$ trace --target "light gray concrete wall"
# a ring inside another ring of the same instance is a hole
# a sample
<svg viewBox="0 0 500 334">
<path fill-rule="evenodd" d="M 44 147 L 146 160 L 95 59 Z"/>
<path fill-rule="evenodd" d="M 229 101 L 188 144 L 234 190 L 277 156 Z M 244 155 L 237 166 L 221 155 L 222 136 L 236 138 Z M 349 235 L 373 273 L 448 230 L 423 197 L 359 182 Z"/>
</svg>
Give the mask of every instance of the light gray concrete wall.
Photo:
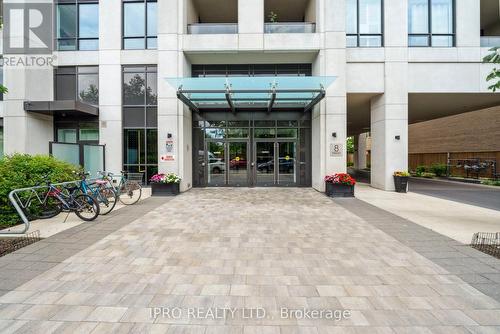
<svg viewBox="0 0 500 334">
<path fill-rule="evenodd" d="M 386 0 L 385 19 L 385 47 L 386 55 L 384 76 L 385 80 L 385 89 L 384 93 L 373 98 L 371 102 L 371 135 L 372 139 L 371 158 L 371 186 L 386 190 L 394 190 L 394 184 L 392 178 L 393 172 L 397 170 L 407 170 L 408 160 L 408 68 L 407 37 L 407 2 L 396 0 Z"/>
</svg>

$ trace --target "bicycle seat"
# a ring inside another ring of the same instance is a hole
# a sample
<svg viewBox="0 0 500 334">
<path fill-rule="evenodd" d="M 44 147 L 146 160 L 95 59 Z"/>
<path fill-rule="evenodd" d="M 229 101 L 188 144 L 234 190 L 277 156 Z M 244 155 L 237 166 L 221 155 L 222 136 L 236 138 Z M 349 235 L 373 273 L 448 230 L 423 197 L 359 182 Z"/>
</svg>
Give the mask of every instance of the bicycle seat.
<svg viewBox="0 0 500 334">
<path fill-rule="evenodd" d="M 108 181 L 106 180 L 96 180 L 95 183 L 99 185 L 104 185 L 108 184 Z"/>
</svg>

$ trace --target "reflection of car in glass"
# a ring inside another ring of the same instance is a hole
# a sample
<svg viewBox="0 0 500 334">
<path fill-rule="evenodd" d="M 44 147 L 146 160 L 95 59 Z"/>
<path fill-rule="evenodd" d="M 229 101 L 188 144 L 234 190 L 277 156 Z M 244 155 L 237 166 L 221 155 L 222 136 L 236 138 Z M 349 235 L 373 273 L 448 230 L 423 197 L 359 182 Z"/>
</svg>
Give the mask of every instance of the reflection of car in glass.
<svg viewBox="0 0 500 334">
<path fill-rule="evenodd" d="M 241 159 L 243 158 L 235 159 L 237 158 L 230 160 L 229 165 L 230 163 L 230 168 L 238 169 L 240 168 L 244 169 L 247 167 L 247 163 L 246 159 Z"/>
<path fill-rule="evenodd" d="M 211 152 L 207 152 L 208 158 L 208 164 L 209 172 L 212 174 L 219 174 L 225 171 L 225 164 L 223 159 L 222 158 L 218 158 Z M 204 158 L 204 151 L 199 151 L 199 161 L 200 165 L 205 161 Z"/>
<path fill-rule="evenodd" d="M 288 160 L 285 158 L 279 158 L 279 172 L 286 173 L 284 172 L 289 173 L 293 172 L 294 168 L 294 158 L 289 158 Z M 268 161 L 257 165 L 257 170 L 263 172 L 272 172 L 274 169 L 274 159 L 269 161 Z"/>
</svg>

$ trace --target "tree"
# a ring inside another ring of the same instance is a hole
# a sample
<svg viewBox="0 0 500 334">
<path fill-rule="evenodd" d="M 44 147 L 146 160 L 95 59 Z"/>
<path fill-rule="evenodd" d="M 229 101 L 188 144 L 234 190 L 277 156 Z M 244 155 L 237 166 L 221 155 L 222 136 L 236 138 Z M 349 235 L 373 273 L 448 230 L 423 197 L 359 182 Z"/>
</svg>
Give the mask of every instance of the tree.
<svg viewBox="0 0 500 334">
<path fill-rule="evenodd" d="M 0 84 L 0 94 L 4 94 L 8 92 L 8 90 L 4 85 Z"/>
<path fill-rule="evenodd" d="M 354 137 L 348 137 L 346 143 L 346 147 L 347 153 L 354 153 Z"/>
<path fill-rule="evenodd" d="M 85 102 L 94 105 L 98 105 L 99 90 L 98 89 L 96 85 L 91 84 L 86 90 L 84 90 L 80 91 L 80 99 Z"/>
<path fill-rule="evenodd" d="M 493 68 L 492 72 L 488 75 L 486 79 L 488 82 L 493 81 L 493 82 L 494 83 L 487 88 L 491 90 L 495 93 L 497 89 L 500 89 L 500 69 L 496 68 Z M 483 61 L 487 63 L 500 64 L 500 47 L 495 47 L 489 50 L 491 53 L 487 55 L 487 56 L 483 58 Z"/>
</svg>

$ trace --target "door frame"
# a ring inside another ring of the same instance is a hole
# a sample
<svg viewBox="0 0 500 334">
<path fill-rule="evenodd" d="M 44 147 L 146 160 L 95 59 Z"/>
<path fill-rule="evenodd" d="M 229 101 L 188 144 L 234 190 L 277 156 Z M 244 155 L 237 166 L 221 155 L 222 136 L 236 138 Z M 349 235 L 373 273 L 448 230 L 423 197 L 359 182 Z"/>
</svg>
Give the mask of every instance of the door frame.
<svg viewBox="0 0 500 334">
<path fill-rule="evenodd" d="M 251 186 L 256 188 L 257 184 L 257 143 L 262 142 L 273 143 L 274 150 L 273 154 L 274 166 L 274 184 L 269 187 L 295 187 L 299 186 L 298 177 L 299 179 L 298 171 L 298 167 L 297 146 L 299 142 L 297 138 L 252 138 L 252 150 L 251 177 Z M 283 185 L 279 184 L 279 143 L 295 143 L 294 170 L 294 174 L 295 184 L 291 185 Z"/>
<path fill-rule="evenodd" d="M 227 138 L 219 139 L 209 138 L 211 139 L 206 138 L 204 141 L 204 159 L 205 163 L 204 170 L 205 175 L 204 179 L 204 186 L 223 187 L 248 187 L 252 186 L 251 169 L 251 163 L 252 159 L 248 159 L 252 156 L 251 153 L 251 142 L 249 138 L 245 139 L 237 138 Z M 245 143 L 247 147 L 246 155 L 247 167 L 246 171 L 247 173 L 247 180 L 246 184 L 242 185 L 230 185 L 229 182 L 230 158 L 229 145 L 232 143 Z M 208 147 L 210 143 L 223 143 L 224 147 L 224 165 L 225 169 L 224 174 L 224 184 L 215 186 L 208 184 L 209 174 L 209 161 L 208 154 L 209 152 Z"/>
</svg>

